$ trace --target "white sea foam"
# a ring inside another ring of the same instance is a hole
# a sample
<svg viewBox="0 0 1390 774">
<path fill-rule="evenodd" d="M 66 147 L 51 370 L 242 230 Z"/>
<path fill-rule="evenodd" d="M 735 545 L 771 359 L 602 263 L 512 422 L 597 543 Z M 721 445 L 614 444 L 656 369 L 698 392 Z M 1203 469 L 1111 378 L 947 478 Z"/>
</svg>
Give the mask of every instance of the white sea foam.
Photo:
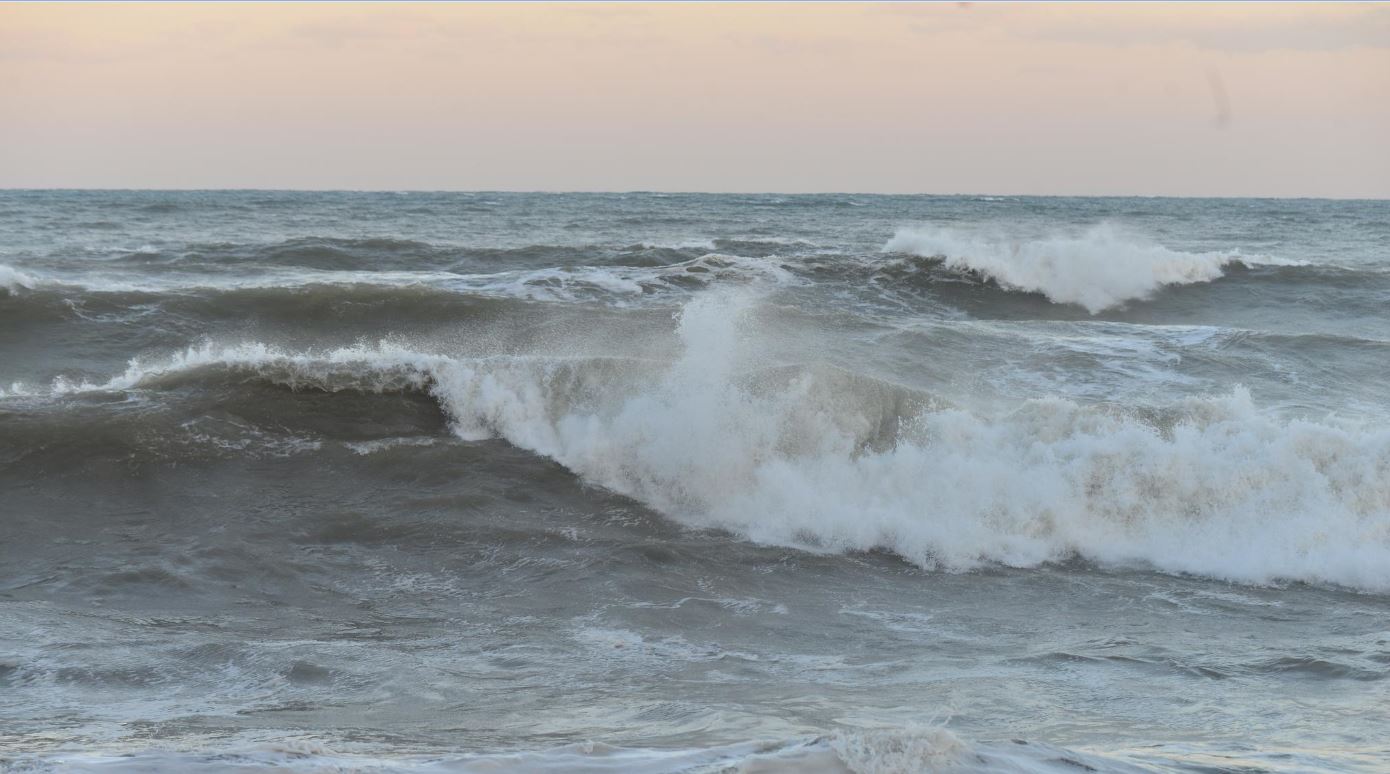
<svg viewBox="0 0 1390 774">
<path fill-rule="evenodd" d="M 400 447 L 415 447 L 432 446 L 438 442 L 437 438 L 430 436 L 406 436 L 356 442 L 346 442 L 345 446 L 358 455 L 365 456 Z"/>
<path fill-rule="evenodd" d="M 38 282 L 34 277 L 8 265 L 0 264 L 0 288 L 10 292 L 14 292 L 22 288 L 27 289 L 33 288 Z"/>
<path fill-rule="evenodd" d="M 947 229 L 900 229 L 883 249 L 942 259 L 949 268 L 975 272 L 988 277 L 1007 289 L 1042 293 L 1055 303 L 1075 303 L 1094 313 L 1131 301 L 1148 297 L 1163 286 L 1210 282 L 1223 276 L 1225 267 L 1232 262 L 1257 263 L 1287 263 L 1268 257 L 1242 255 L 1237 251 L 1193 253 L 1173 250 L 1127 233 L 1103 223 L 1078 236 L 1058 236 L 1029 240 L 1013 240 L 969 234 Z"/>
<path fill-rule="evenodd" d="M 684 353 L 670 365 L 583 367 L 596 361 L 517 357 L 464 359 L 387 343 L 321 352 L 284 352 L 259 344 L 196 347 L 160 363 L 137 363 L 104 384 L 56 383 L 54 392 L 133 389 L 208 367 L 249 370 L 281 383 L 330 389 L 422 389 L 435 395 L 464 439 L 500 438 L 558 461 L 588 481 L 624 493 L 690 525 L 724 527 L 756 541 L 833 551 L 887 548 L 922 566 L 962 571 L 992 562 L 1024 567 L 1080 556 L 1092 561 L 1257 583 L 1292 579 L 1390 591 L 1390 428 L 1377 425 L 1279 419 L 1258 409 L 1246 391 L 1184 400 L 1165 409 L 1174 419 L 1159 426 L 1138 416 L 1055 398 L 1029 400 L 1000 416 L 912 400 L 890 387 L 816 368 L 770 377 L 744 345 L 754 293 L 704 293 L 688 304 L 678 326 Z"/>
</svg>

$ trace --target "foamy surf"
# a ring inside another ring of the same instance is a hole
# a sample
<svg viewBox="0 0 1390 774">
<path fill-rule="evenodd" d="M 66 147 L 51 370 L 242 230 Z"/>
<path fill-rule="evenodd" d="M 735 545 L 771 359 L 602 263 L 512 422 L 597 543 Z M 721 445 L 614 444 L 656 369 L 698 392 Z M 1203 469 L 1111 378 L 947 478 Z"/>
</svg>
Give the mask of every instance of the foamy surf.
<svg viewBox="0 0 1390 774">
<path fill-rule="evenodd" d="M 1072 774 L 1079 770 L 1111 774 L 1140 774 L 1153 769 L 1102 756 L 1019 740 L 1002 743 L 969 743 L 944 728 L 884 729 L 846 729 L 826 736 L 780 741 L 747 742 L 706 748 L 646 749 L 614 746 L 589 742 L 527 752 L 433 756 L 401 755 L 381 759 L 368 754 L 339 753 L 312 743 L 275 744 L 209 754 L 152 752 L 113 756 L 83 754 L 27 759 L 23 763 L 25 770 L 77 772 L 170 772 L 196 769 L 201 772 L 306 771 L 370 771 L 385 774 L 429 772 L 456 774 L 510 773 L 515 774 L 619 774 L 713 774 L 729 772 L 764 774 Z"/>
</svg>

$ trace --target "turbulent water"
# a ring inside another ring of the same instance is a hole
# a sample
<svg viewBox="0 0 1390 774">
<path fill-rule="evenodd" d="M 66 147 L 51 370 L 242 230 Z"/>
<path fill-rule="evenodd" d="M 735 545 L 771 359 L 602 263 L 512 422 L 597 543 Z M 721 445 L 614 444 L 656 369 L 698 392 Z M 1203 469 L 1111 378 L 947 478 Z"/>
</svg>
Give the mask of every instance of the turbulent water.
<svg viewBox="0 0 1390 774">
<path fill-rule="evenodd" d="M 750 772 L 791 771 L 1387 771 L 1390 756 L 1390 202 L 970 197 L 4 191 L 0 206 L 0 767 L 42 771 L 304 770 Z"/>
</svg>

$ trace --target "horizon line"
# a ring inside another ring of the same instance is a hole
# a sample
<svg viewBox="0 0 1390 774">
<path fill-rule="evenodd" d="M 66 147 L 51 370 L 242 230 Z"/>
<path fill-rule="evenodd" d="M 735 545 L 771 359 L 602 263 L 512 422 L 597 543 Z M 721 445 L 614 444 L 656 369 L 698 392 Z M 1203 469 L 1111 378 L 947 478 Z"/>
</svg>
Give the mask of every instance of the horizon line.
<svg viewBox="0 0 1390 774">
<path fill-rule="evenodd" d="M 1101 199 L 1234 199 L 1305 201 L 1388 202 L 1390 197 L 1281 195 L 1199 194 L 1100 194 L 967 192 L 939 193 L 925 192 L 811 191 L 792 192 L 771 190 L 761 191 L 668 190 L 654 189 L 538 189 L 328 188 L 233 187 L 217 188 L 191 187 L 140 187 L 0 186 L 0 192 L 66 192 L 191 193 L 338 193 L 361 194 L 498 194 L 525 195 L 624 195 L 637 194 L 679 196 L 699 195 L 714 196 L 782 196 L 801 197 L 824 196 L 909 197 L 931 197 L 946 198 L 979 197 Z"/>
</svg>

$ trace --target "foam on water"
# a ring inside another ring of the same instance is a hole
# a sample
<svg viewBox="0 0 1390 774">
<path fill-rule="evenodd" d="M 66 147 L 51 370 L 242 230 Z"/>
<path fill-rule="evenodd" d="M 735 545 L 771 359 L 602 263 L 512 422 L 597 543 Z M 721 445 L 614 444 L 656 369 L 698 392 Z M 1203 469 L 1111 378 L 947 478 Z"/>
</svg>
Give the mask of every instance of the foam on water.
<svg viewBox="0 0 1390 774">
<path fill-rule="evenodd" d="M 943 259 L 948 268 L 976 273 L 1012 290 L 1041 293 L 1053 302 L 1079 304 L 1093 314 L 1131 300 L 1146 298 L 1164 286 L 1210 282 L 1223 276 L 1225 267 L 1232 263 L 1287 263 L 1273 258 L 1244 256 L 1238 252 L 1214 252 L 1196 253 L 1173 250 L 1124 233 L 1111 225 L 1100 224 L 1077 236 L 1059 236 L 1029 240 L 1012 240 L 974 235 L 948 229 L 901 229 L 885 244 L 885 251 L 911 253 L 922 257 Z"/>
<path fill-rule="evenodd" d="M 661 749 L 626 748 L 590 742 L 528 752 L 440 756 L 396 755 L 386 758 L 339 752 L 308 742 L 267 744 L 238 751 L 208 754 L 152 752 L 132 755 L 62 754 L 24 761 L 31 771 L 150 772 L 197 770 L 206 772 L 299 771 L 448 772 L 452 774 L 476 774 L 501 771 L 536 774 L 621 772 L 625 774 L 708 774 L 735 771 L 757 774 L 914 774 L 927 771 L 942 774 L 1049 774 L 1085 771 L 1137 774 L 1149 770 L 1115 759 L 1019 740 L 1007 743 L 969 743 L 942 727 L 846 729 L 824 736 L 776 741 L 752 741 L 705 748 Z"/>
<path fill-rule="evenodd" d="M 1294 580 L 1390 590 L 1390 429 L 1371 423 L 1282 419 L 1259 410 L 1246 390 L 1180 401 L 1145 414 L 1051 398 L 1029 399 L 1005 414 L 983 414 L 842 377 L 824 369 L 760 370 L 749 344 L 749 313 L 759 301 L 757 292 L 703 293 L 686 306 L 677 327 L 684 353 L 670 365 L 594 361 L 535 357 L 459 358 L 386 342 L 319 352 L 285 352 L 262 344 L 202 345 L 159 363 L 133 362 L 126 372 L 100 384 L 57 381 L 52 393 L 149 388 L 211 368 L 244 371 L 290 386 L 337 390 L 426 390 L 437 399 L 464 440 L 498 438 L 558 461 L 587 481 L 629 495 L 688 525 L 725 528 L 756 541 L 830 551 L 888 549 L 924 567 L 959 571 L 994 562 L 1023 568 L 1080 556 L 1091 561 L 1254 583 Z"/>
</svg>

